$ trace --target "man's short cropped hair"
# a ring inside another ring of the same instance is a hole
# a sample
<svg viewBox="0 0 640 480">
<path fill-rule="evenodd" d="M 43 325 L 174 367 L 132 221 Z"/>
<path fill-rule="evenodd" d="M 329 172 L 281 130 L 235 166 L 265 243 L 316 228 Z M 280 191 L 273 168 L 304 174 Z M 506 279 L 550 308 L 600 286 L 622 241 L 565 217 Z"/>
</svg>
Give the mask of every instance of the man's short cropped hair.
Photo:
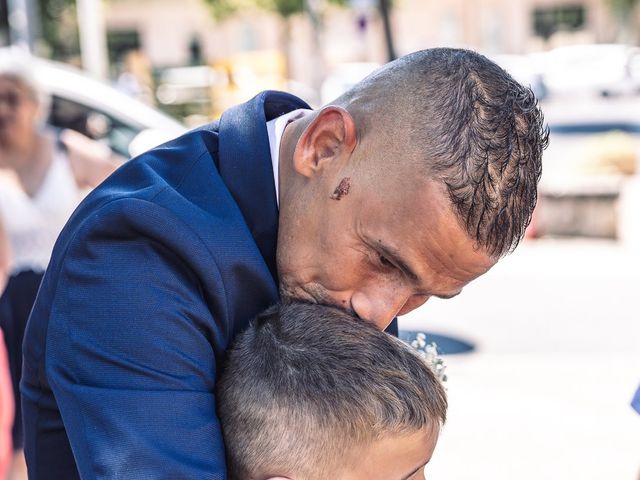
<svg viewBox="0 0 640 480">
<path fill-rule="evenodd" d="M 294 475 L 309 479 L 327 479 L 376 440 L 395 435 L 411 434 L 426 428 L 439 429 L 446 419 L 447 400 L 443 387 L 430 368 L 418 354 L 399 340 L 336 308 L 296 302 L 270 308 L 254 320 L 248 329 L 239 335 L 228 353 L 227 361 L 217 387 L 218 412 L 225 440 L 229 480 L 234 480 L 281 475 Z"/>
<path fill-rule="evenodd" d="M 336 101 L 361 120 L 360 124 L 380 127 L 366 128 L 360 133 L 389 138 L 388 132 L 399 138 L 413 155 L 416 169 L 444 185 L 460 224 L 477 244 L 491 255 L 498 258 L 513 250 L 522 238 L 529 223 L 537 200 L 537 185 L 541 176 L 541 156 L 548 143 L 548 131 L 533 91 L 514 80 L 506 71 L 489 59 L 468 49 L 435 48 L 412 53 L 386 65 L 365 79 Z M 388 159 L 406 159 L 395 152 L 385 152 Z"/>
</svg>

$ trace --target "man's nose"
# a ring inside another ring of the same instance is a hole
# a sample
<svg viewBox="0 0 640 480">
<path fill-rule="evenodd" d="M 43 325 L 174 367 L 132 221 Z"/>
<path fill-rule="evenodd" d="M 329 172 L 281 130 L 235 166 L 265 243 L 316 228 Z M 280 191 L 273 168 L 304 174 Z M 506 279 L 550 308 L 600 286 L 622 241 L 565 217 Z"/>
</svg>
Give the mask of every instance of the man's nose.
<svg viewBox="0 0 640 480">
<path fill-rule="evenodd" d="M 363 291 L 356 292 L 352 295 L 351 302 L 351 307 L 358 317 L 371 322 L 375 324 L 379 329 L 384 330 L 398 313 L 406 313 L 404 306 L 413 303 L 411 292 L 394 288 L 386 292 L 377 290 Z M 423 299 L 420 304 L 425 303 Z"/>
</svg>

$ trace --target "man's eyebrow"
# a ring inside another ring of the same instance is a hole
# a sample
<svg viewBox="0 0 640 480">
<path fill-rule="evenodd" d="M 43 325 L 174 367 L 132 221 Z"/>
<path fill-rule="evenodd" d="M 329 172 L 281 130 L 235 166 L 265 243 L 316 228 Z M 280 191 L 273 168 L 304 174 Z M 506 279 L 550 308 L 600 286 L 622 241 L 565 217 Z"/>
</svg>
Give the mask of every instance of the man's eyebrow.
<svg viewBox="0 0 640 480">
<path fill-rule="evenodd" d="M 429 461 L 428 459 L 426 462 L 416 468 L 411 472 L 407 475 L 401 478 L 400 480 L 408 480 L 414 475 L 422 468 L 425 468 Z"/>
<path fill-rule="evenodd" d="M 396 249 L 385 244 L 380 239 L 376 243 L 377 248 L 381 254 L 388 258 L 393 263 L 408 277 L 415 282 L 421 282 L 419 277 L 403 258 L 401 253 Z M 438 294 L 434 293 L 430 295 L 443 299 L 450 299 L 460 294 L 462 290 L 460 290 L 452 294 Z"/>
</svg>

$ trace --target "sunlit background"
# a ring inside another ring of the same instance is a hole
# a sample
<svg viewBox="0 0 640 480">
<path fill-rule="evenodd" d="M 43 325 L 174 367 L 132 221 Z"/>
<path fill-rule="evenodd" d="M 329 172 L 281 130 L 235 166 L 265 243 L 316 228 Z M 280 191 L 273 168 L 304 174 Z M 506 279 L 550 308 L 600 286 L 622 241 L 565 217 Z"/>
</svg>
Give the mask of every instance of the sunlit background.
<svg viewBox="0 0 640 480">
<path fill-rule="evenodd" d="M 52 99 L 48 119 L 52 125 L 75 129 L 110 146 L 126 158 L 192 127 L 218 117 L 223 110 L 265 89 L 287 90 L 320 107 L 384 62 L 415 50 L 437 46 L 469 47 L 484 53 L 537 93 L 551 131 L 551 144 L 546 153 L 538 207 L 522 247 L 452 301 L 432 301 L 400 321 L 405 339 L 422 330 L 438 341 L 448 366 L 451 411 L 427 478 L 447 480 L 557 479 L 630 480 L 640 479 L 640 417 L 628 405 L 640 380 L 640 53 L 640 2 L 632 0 L 109 0 L 0 0 L 0 55 L 18 55 L 27 50 L 40 58 L 32 71 Z"/>
</svg>

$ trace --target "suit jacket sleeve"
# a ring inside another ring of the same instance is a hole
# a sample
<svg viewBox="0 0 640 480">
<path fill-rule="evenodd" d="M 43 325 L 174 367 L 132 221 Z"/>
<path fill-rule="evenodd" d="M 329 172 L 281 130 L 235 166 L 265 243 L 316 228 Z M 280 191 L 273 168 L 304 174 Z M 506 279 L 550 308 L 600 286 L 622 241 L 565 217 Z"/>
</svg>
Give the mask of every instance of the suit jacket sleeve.
<svg viewBox="0 0 640 480">
<path fill-rule="evenodd" d="M 14 400 L 7 353 L 2 329 L 0 329 L 0 478 L 6 478 L 11 464 L 13 453 L 11 432 L 14 416 Z"/>
<path fill-rule="evenodd" d="M 108 203 L 86 219 L 69 242 L 58 272 L 51 308 L 46 347 L 47 375 L 63 418 L 80 475 L 84 479 L 225 479 L 223 440 L 215 411 L 214 387 L 217 360 L 226 346 L 229 328 L 225 321 L 224 288 L 213 257 L 194 229 L 182 224 L 177 216 L 158 204 L 139 199 L 124 199 Z M 204 295 L 199 270 L 208 274 L 207 284 L 219 284 L 218 301 L 214 304 Z"/>
</svg>

